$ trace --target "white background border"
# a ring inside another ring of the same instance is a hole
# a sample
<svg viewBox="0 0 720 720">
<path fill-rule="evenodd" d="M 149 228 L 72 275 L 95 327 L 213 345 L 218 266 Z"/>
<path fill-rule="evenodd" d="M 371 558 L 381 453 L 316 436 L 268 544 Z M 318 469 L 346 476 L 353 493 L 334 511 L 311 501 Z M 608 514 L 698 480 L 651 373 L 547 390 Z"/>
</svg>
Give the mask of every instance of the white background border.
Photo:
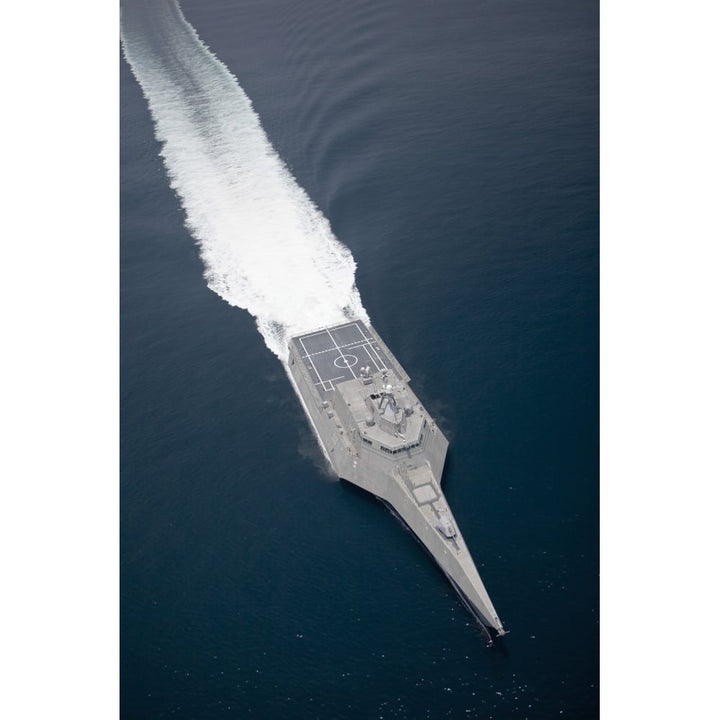
<svg viewBox="0 0 720 720">
<path fill-rule="evenodd" d="M 710 2 L 664 3 L 603 0 L 601 11 L 601 339 L 602 717 L 706 717 L 717 704 L 717 505 L 720 354 L 718 350 L 719 198 L 717 9 Z M 110 717 L 118 715 L 118 488 L 118 9 L 111 4 L 82 1 L 70 4 L 36 3 L 4 10 L 6 33 L 2 46 L 4 219 L 2 254 L 2 432 L 0 525 L 3 578 L 2 603 L 3 717 Z"/>
</svg>

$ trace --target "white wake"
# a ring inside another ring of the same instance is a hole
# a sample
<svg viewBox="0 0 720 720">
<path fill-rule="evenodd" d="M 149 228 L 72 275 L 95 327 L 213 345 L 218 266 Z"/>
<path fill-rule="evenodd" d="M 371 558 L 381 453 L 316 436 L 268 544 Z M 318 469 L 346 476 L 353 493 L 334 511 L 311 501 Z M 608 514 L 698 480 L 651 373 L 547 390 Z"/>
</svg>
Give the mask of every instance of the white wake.
<svg viewBox="0 0 720 720">
<path fill-rule="evenodd" d="M 150 4 L 122 3 L 121 36 L 125 56 L 147 100 L 171 185 L 181 200 L 189 230 L 199 246 L 208 286 L 230 304 L 250 311 L 268 347 L 284 362 L 287 358 L 287 340 L 294 334 L 356 317 L 368 321 L 355 282 L 355 264 L 350 251 L 335 238 L 327 220 L 299 185 L 271 146 L 249 99 L 229 70 L 204 46 L 173 0 L 158 0 Z"/>
</svg>

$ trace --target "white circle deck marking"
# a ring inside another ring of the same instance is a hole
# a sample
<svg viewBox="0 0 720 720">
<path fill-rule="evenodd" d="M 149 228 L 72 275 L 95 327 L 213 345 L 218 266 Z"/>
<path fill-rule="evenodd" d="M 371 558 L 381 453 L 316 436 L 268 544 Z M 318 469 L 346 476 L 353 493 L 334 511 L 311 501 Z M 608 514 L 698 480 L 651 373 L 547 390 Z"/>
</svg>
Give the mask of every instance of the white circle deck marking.
<svg viewBox="0 0 720 720">
<path fill-rule="evenodd" d="M 350 368 L 356 365 L 358 361 L 357 357 L 353 355 L 346 354 L 338 357 L 334 360 L 334 365 L 339 368 Z"/>
</svg>

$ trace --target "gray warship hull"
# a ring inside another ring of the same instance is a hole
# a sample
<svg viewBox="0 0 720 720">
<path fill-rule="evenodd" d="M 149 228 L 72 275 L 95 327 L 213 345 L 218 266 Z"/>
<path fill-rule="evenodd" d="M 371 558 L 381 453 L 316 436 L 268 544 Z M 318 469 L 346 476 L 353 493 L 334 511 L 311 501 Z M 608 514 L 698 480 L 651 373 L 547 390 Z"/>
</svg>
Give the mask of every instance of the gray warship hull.
<svg viewBox="0 0 720 720">
<path fill-rule="evenodd" d="M 443 571 L 465 604 L 485 630 L 488 639 L 505 631 L 486 590 L 440 486 L 448 444 L 447 439 L 410 388 L 408 375 L 372 327 L 357 320 L 293 337 L 289 344 L 289 371 L 297 392 L 325 455 L 337 476 L 366 490 L 388 505 L 412 531 Z"/>
</svg>

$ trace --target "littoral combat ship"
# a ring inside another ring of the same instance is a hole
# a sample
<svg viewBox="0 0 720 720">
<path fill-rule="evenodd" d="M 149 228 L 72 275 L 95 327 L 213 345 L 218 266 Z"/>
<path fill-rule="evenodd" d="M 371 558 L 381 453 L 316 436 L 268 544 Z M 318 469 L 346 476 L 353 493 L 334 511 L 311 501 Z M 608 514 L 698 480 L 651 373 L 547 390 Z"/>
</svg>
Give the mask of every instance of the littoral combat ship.
<svg viewBox="0 0 720 720">
<path fill-rule="evenodd" d="M 493 637 L 504 635 L 505 631 L 481 579 L 440 486 L 448 441 L 408 385 L 410 378 L 373 328 L 358 320 L 294 336 L 289 343 L 289 371 L 326 456 L 338 476 L 368 491 L 389 505 L 413 532 L 438 564 L 479 624 L 491 645 Z"/>
</svg>

